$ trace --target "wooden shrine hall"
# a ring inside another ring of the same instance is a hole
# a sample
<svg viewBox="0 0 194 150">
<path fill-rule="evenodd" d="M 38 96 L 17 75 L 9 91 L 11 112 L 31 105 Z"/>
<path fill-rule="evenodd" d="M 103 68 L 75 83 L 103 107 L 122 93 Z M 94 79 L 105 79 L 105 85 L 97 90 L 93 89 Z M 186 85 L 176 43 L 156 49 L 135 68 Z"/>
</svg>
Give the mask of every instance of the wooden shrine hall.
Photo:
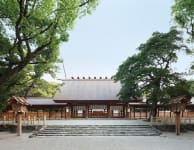
<svg viewBox="0 0 194 150">
<path fill-rule="evenodd" d="M 128 104 L 125 104 L 120 101 L 118 96 L 116 95 L 118 94 L 121 87 L 120 83 L 119 82 L 115 83 L 112 79 L 105 78 L 105 79 L 100 78 L 98 79 L 94 77 L 94 79 L 89 78 L 87 79 L 84 78 L 80 79 L 79 77 L 75 79 L 74 78 L 67 80 L 65 80 L 63 85 L 59 91 L 55 94 L 54 98 L 53 98 L 56 103 L 67 103 L 66 108 L 66 113 L 69 113 L 69 116 L 73 118 L 76 117 L 92 118 L 95 117 L 127 117 L 128 108 Z M 141 100 L 134 98 L 130 100 L 133 102 L 137 102 Z"/>
<path fill-rule="evenodd" d="M 93 79 L 89 78 L 88 79 L 84 78 L 73 78 L 65 80 L 63 84 L 59 90 L 58 90 L 53 98 L 35 97 L 29 97 L 25 98 L 26 102 L 30 105 L 26 105 L 27 109 L 25 116 L 38 117 L 43 117 L 44 114 L 48 119 L 78 118 L 129 118 L 133 119 L 142 118 L 149 118 L 151 105 L 145 103 L 142 98 L 138 98 L 134 97 L 129 99 L 129 103 L 124 103 L 120 101 L 117 95 L 120 91 L 121 85 L 119 82 L 115 82 L 111 79 L 105 78 L 104 79 L 100 78 L 98 80 L 95 76 Z M 168 105 L 158 104 L 158 110 L 157 117 L 163 116 L 164 117 L 171 117 L 171 113 Z M 189 104 L 187 104 L 186 109 L 184 116 L 189 117 L 194 111 L 194 99 L 193 102 Z M 14 115 L 12 108 L 8 105 L 5 112 L 10 112 L 6 115 L 7 118 L 15 116 Z M 21 98 L 19 97 L 12 97 L 12 99 L 17 98 Z M 191 115 L 194 116 L 194 114 Z"/>
</svg>

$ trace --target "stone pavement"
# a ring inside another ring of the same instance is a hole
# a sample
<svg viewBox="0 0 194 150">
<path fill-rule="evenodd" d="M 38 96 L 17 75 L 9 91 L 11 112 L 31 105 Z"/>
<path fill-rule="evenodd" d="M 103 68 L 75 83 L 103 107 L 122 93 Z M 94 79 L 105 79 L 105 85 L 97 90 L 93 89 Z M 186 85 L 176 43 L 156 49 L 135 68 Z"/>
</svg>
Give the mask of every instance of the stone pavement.
<svg viewBox="0 0 194 150">
<path fill-rule="evenodd" d="M 192 150 L 194 143 L 194 132 L 181 133 L 181 136 L 176 136 L 175 133 L 164 133 L 160 136 L 102 136 L 98 137 L 94 136 L 81 136 L 73 137 L 75 136 L 61 137 L 49 137 L 43 138 L 39 137 L 33 138 L 28 138 L 29 134 L 24 134 L 20 137 L 18 137 L 14 134 L 12 134 L 5 132 L 0 132 L 0 149 L 5 150 Z M 127 123 L 125 124 L 144 123 L 140 121 L 122 120 L 109 120 L 107 121 L 103 120 L 99 121 L 93 120 L 89 121 L 81 120 L 65 120 L 61 122 L 59 121 L 48 121 L 47 123 L 51 122 L 56 124 L 69 123 L 91 123 L 101 123 L 99 122 L 113 123 L 113 122 L 118 124 L 122 122 L 122 124 Z"/>
<path fill-rule="evenodd" d="M 164 134 L 161 136 L 156 137 L 150 136 L 143 137 L 143 136 L 139 137 L 133 136 L 135 137 L 112 137 L 114 136 L 108 137 L 107 136 L 101 137 L 65 137 L 60 137 L 38 138 L 28 138 L 28 134 L 23 134 L 23 136 L 19 137 L 18 137 L 14 134 L 8 136 L 4 139 L 0 139 L 0 146 L 2 150 L 191 150 L 193 149 L 194 137 L 194 132 L 190 132 L 188 133 L 182 134 L 179 136 L 175 136 L 175 134 L 171 133 Z M 0 135 L 1 137 L 1 132 Z"/>
<path fill-rule="evenodd" d="M 150 122 L 148 122 L 140 120 L 136 120 L 122 119 L 109 119 L 105 118 L 107 119 L 75 119 L 59 120 L 48 120 L 46 121 L 46 125 L 150 125 Z"/>
</svg>

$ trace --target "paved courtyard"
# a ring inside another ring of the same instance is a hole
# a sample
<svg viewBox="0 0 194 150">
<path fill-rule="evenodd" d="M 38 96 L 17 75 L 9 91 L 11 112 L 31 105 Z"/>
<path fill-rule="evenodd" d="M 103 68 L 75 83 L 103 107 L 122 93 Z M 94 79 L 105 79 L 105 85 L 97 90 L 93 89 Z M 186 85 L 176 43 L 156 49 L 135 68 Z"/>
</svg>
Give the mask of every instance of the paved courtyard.
<svg viewBox="0 0 194 150">
<path fill-rule="evenodd" d="M 97 136 L 99 137 L 91 136 L 80 136 L 72 137 L 74 136 L 62 137 L 42 137 L 28 138 L 29 134 L 24 134 L 20 137 L 10 133 L 6 132 L 0 132 L 0 148 L 3 150 L 61 150 L 192 150 L 194 143 L 194 132 L 183 133 L 179 136 L 176 136 L 175 133 L 164 133 L 160 136 Z M 66 120 L 62 121 L 47 121 L 47 124 L 87 124 L 100 124 L 98 123 L 105 124 L 139 124 L 148 123 L 138 120 L 139 121 L 123 120 Z"/>
<path fill-rule="evenodd" d="M 75 119 L 59 120 L 48 120 L 46 121 L 46 125 L 146 125 L 151 123 L 145 121 L 139 120 L 120 119 L 111 119 L 103 118 L 105 119 L 100 119 L 96 118 L 98 119 Z"/>
</svg>

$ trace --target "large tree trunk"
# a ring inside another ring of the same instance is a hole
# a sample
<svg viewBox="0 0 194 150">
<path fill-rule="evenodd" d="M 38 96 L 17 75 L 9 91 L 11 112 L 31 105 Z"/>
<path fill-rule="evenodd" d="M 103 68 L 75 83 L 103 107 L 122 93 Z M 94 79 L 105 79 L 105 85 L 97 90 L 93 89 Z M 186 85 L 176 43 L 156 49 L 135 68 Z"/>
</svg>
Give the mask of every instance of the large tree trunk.
<svg viewBox="0 0 194 150">
<path fill-rule="evenodd" d="M 152 117 L 156 117 L 157 115 L 157 101 L 154 101 L 152 104 L 151 111 L 151 115 Z"/>
<path fill-rule="evenodd" d="M 150 113 L 148 120 L 148 121 L 152 121 L 151 120 L 152 117 L 153 119 L 156 118 L 157 114 L 157 102 L 159 101 L 155 100 L 152 100 L 151 106 Z"/>
<path fill-rule="evenodd" d="M 0 95 L 4 95 L 8 94 L 11 87 L 11 86 L 15 84 L 16 79 L 15 79 L 17 75 L 21 70 L 22 72 L 22 69 L 27 65 L 23 64 L 21 65 L 17 65 L 19 66 L 13 69 L 7 69 L 4 73 L 0 78 L 0 84 L 1 82 L 0 87 Z"/>
</svg>

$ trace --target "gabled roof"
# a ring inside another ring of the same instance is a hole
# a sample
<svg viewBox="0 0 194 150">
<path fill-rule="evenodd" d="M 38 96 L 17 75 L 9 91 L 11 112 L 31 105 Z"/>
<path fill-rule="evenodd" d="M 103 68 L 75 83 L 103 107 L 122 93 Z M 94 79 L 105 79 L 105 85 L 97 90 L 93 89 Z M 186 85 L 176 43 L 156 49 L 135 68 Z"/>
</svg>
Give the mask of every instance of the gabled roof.
<svg viewBox="0 0 194 150">
<path fill-rule="evenodd" d="M 8 104 L 11 105 L 13 103 L 14 103 L 26 106 L 26 105 L 30 105 L 26 100 L 24 97 L 19 97 L 13 96 L 8 100 Z"/>
<path fill-rule="evenodd" d="M 90 100 L 88 101 L 97 100 L 119 100 L 119 97 L 116 95 L 119 93 L 121 86 L 119 82 L 115 83 L 113 80 L 109 79 L 73 79 L 69 80 L 65 80 L 63 85 L 58 92 L 57 91 L 54 97 L 54 100 L 72 100 L 70 101 L 77 100 Z"/>
<path fill-rule="evenodd" d="M 169 101 L 170 104 L 183 103 L 187 104 L 190 100 L 191 99 L 186 96 L 179 96 L 175 98 L 174 98 Z"/>
<path fill-rule="evenodd" d="M 39 97 L 27 97 L 27 101 L 30 105 L 34 106 L 35 105 L 64 105 L 62 104 L 66 105 L 66 103 L 58 103 L 54 102 L 53 98 L 49 98 Z"/>
</svg>

